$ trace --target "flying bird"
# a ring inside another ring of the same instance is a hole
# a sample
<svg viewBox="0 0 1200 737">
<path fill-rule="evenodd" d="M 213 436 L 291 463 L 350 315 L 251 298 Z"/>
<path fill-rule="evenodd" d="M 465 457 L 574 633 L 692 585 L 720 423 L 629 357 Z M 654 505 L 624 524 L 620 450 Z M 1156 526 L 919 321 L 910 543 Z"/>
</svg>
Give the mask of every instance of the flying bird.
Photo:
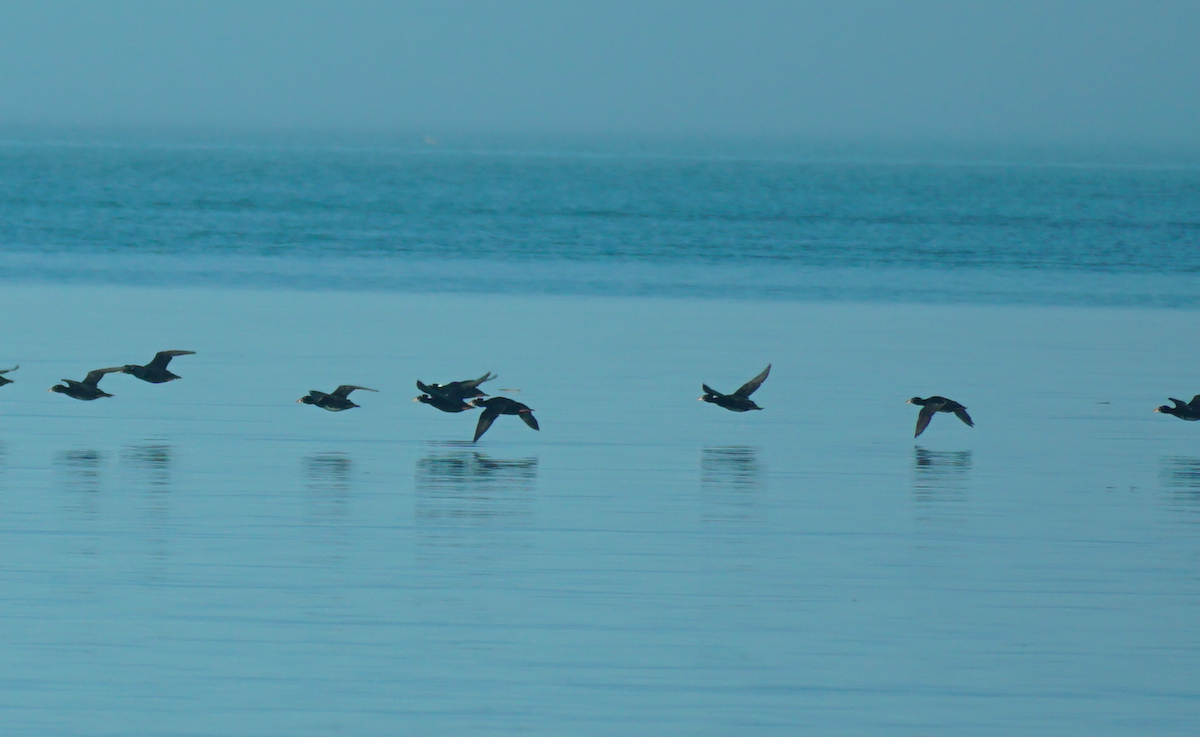
<svg viewBox="0 0 1200 737">
<path fill-rule="evenodd" d="M 106 374 L 123 371 L 124 367 L 118 366 L 94 370 L 88 373 L 82 382 L 62 378 L 63 385 L 52 386 L 48 391 L 60 393 L 79 400 L 90 401 L 103 397 L 109 397 L 114 396 L 98 388 L 98 383 Z"/>
<path fill-rule="evenodd" d="M 467 400 L 475 396 L 487 396 L 486 392 L 479 389 L 479 385 L 485 382 L 489 382 L 497 376 L 489 370 L 485 375 L 475 379 L 468 379 L 462 382 L 451 382 L 447 384 L 422 384 L 419 378 L 415 386 L 426 394 L 443 396 L 450 400 Z"/>
<path fill-rule="evenodd" d="M 939 412 L 955 414 L 961 421 L 969 426 L 973 427 L 974 423 L 966 411 L 966 407 L 952 400 L 939 396 L 932 396 L 926 399 L 915 397 L 908 399 L 907 403 L 922 406 L 918 416 L 914 437 L 920 436 L 928 426 L 935 413 Z"/>
<path fill-rule="evenodd" d="M 475 408 L 463 401 L 475 397 L 488 396 L 478 388 L 479 384 L 497 377 L 489 372 L 476 379 L 452 382 L 448 384 L 425 384 L 419 380 L 415 383 L 423 394 L 413 399 L 415 401 L 428 404 L 444 412 L 455 413 Z"/>
<path fill-rule="evenodd" d="M 192 350 L 168 350 L 157 353 L 151 362 L 143 366 L 135 365 L 126 365 L 120 369 L 124 372 L 149 383 L 163 383 L 182 378 L 166 369 L 173 357 L 196 354 Z"/>
<path fill-rule="evenodd" d="M 460 398 L 451 399 L 437 392 L 428 392 L 412 399 L 413 401 L 428 404 L 441 411 L 449 413 L 455 413 L 475 409 L 475 405 L 469 404 L 465 402 Z"/>
<path fill-rule="evenodd" d="M 771 369 L 771 365 L 769 365 L 758 375 L 749 381 L 732 394 L 726 395 L 716 391 L 705 384 L 701 384 L 705 394 L 698 400 L 712 403 L 734 412 L 743 412 L 762 409 L 749 398 L 761 385 L 767 378 Z"/>
<path fill-rule="evenodd" d="M 7 378 L 3 375 L 15 370 L 19 369 L 19 364 L 10 369 L 0 370 L 0 386 L 2 386 L 13 382 L 12 380 Z"/>
<path fill-rule="evenodd" d="M 342 411 L 360 406 L 348 399 L 348 395 L 355 390 L 360 390 L 376 392 L 377 390 L 355 385 L 341 385 L 331 393 L 326 393 L 315 390 L 311 390 L 308 395 L 297 400 L 297 403 L 310 404 L 334 412 Z"/>
<path fill-rule="evenodd" d="M 1175 406 L 1168 406 L 1164 405 L 1153 410 L 1154 412 L 1172 415 L 1186 421 L 1195 421 L 1200 420 L 1200 395 L 1196 395 L 1190 402 L 1185 403 L 1181 400 L 1173 398 L 1168 398 Z"/>
<path fill-rule="evenodd" d="M 505 397 L 494 397 L 489 399 L 473 399 L 469 406 L 476 407 L 482 407 L 484 411 L 479 418 L 475 432 L 473 442 L 477 442 L 482 435 L 485 434 L 499 415 L 517 415 L 533 430 L 540 430 L 537 420 L 532 414 L 533 410 L 524 404 Z"/>
</svg>

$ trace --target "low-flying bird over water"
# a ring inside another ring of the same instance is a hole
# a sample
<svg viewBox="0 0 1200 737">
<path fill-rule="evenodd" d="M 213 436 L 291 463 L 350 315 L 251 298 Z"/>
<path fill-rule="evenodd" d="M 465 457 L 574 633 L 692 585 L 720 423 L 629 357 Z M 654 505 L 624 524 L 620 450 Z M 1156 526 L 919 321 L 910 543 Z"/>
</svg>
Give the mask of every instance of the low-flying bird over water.
<svg viewBox="0 0 1200 737">
<path fill-rule="evenodd" d="M 439 395 L 448 399 L 458 399 L 463 400 L 487 395 L 478 388 L 480 384 L 498 378 L 489 371 L 482 376 L 476 379 L 451 382 L 447 384 L 433 384 L 427 385 L 418 380 L 417 387 L 426 394 L 433 395 Z"/>
<path fill-rule="evenodd" d="M 376 392 L 377 390 L 355 385 L 341 385 L 331 393 L 326 393 L 311 389 L 308 395 L 297 400 L 297 403 L 311 404 L 333 412 L 346 410 L 360 406 L 348 399 L 348 395 L 355 390 L 360 390 Z"/>
<path fill-rule="evenodd" d="M 488 372 L 477 379 L 452 382 L 448 384 L 425 384 L 419 380 L 415 383 L 423 394 L 412 401 L 428 404 L 444 412 L 455 413 L 475 408 L 474 405 L 467 404 L 464 400 L 474 397 L 488 396 L 478 388 L 479 384 L 497 377 Z"/>
<path fill-rule="evenodd" d="M 733 393 L 728 395 L 723 394 L 711 388 L 705 384 L 701 384 L 705 393 L 699 400 L 715 404 L 726 409 L 736 412 L 743 412 L 763 409 L 749 399 L 751 394 L 757 390 L 769 375 L 772 366 L 769 364 L 764 370 Z"/>
<path fill-rule="evenodd" d="M 1172 415 L 1186 421 L 1195 421 L 1200 420 L 1200 395 L 1196 395 L 1190 402 L 1185 403 L 1181 400 L 1174 398 L 1168 398 L 1175 406 L 1162 405 L 1154 410 L 1154 412 Z"/>
<path fill-rule="evenodd" d="M 920 436 L 928 426 L 935 413 L 939 412 L 955 414 L 961 421 L 969 426 L 973 427 L 974 423 L 966 411 L 966 407 L 952 400 L 939 396 L 932 396 L 926 399 L 915 397 L 908 399 L 907 403 L 921 406 L 922 408 L 918 416 L 914 437 Z"/>
<path fill-rule="evenodd" d="M 13 382 L 12 380 L 5 377 L 4 375 L 12 371 L 19 369 L 19 364 L 10 369 L 0 370 L 0 386 L 2 386 Z"/>
<path fill-rule="evenodd" d="M 173 357 L 196 354 L 192 350 L 168 350 L 157 353 L 151 362 L 143 366 L 135 365 L 126 365 L 120 370 L 124 373 L 129 374 L 144 381 L 152 383 L 163 383 L 182 378 L 166 369 Z"/>
<path fill-rule="evenodd" d="M 441 411 L 449 413 L 455 413 L 475 409 L 475 405 L 466 403 L 462 398 L 449 398 L 435 391 L 424 390 L 426 393 L 414 398 L 413 401 L 428 404 Z"/>
<path fill-rule="evenodd" d="M 475 443 L 489 429 L 497 417 L 501 415 L 517 415 L 533 430 L 540 430 L 537 420 L 532 414 L 533 410 L 526 405 L 506 397 L 494 397 L 489 399 L 473 399 L 469 406 L 483 408 L 484 410 L 478 421 L 473 440 Z"/>
<path fill-rule="evenodd" d="M 106 374 L 123 371 L 125 367 L 119 366 L 94 370 L 88 373 L 82 382 L 62 378 L 63 385 L 52 386 L 48 391 L 60 393 L 79 400 L 89 401 L 104 397 L 114 396 L 98 388 L 98 383 Z"/>
</svg>

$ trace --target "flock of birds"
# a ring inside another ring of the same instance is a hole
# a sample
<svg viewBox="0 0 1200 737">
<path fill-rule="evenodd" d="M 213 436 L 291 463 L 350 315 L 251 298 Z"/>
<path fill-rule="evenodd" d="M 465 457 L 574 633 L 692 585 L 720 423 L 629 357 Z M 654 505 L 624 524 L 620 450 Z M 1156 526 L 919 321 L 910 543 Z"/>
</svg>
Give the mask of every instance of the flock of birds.
<svg viewBox="0 0 1200 737">
<path fill-rule="evenodd" d="M 502 396 L 490 397 L 478 386 L 497 377 L 489 371 L 479 378 L 440 384 L 426 384 L 419 380 L 415 383 L 422 394 L 413 399 L 446 413 L 455 413 L 482 408 L 472 442 L 477 442 L 500 415 L 516 415 L 533 430 L 540 430 L 532 409 L 521 402 Z M 144 365 L 129 364 L 90 371 L 81 382 L 65 378 L 48 390 L 85 401 L 114 396 L 98 388 L 100 380 L 109 373 L 125 373 L 147 382 L 158 384 L 181 378 L 166 368 L 173 358 L 196 353 L 189 350 L 167 350 L 158 352 L 150 362 Z M 769 376 L 771 368 L 770 363 L 763 371 L 730 394 L 724 394 L 702 383 L 703 395 L 698 399 L 735 412 L 762 410 L 750 397 Z M 921 436 L 937 413 L 953 414 L 971 428 L 975 425 L 964 405 L 940 395 L 926 398 L 914 397 L 906 402 L 920 406 L 914 437 Z M 296 401 L 336 412 L 361 406 L 349 399 L 350 393 L 357 390 L 376 392 L 377 390 L 355 385 L 340 385 L 331 393 L 313 390 Z M 1200 395 L 1195 395 L 1190 402 L 1168 397 L 1173 404 L 1160 406 L 1154 412 L 1172 415 L 1186 421 L 1200 421 Z M 0 371 L 0 387 L 13 382 L 6 375 L 20 366 Z"/>
</svg>

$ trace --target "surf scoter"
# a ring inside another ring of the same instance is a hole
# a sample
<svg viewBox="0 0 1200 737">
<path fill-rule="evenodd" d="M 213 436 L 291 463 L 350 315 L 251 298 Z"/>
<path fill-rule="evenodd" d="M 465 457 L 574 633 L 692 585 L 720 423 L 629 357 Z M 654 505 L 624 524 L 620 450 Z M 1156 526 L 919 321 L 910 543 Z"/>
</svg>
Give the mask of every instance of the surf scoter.
<svg viewBox="0 0 1200 737">
<path fill-rule="evenodd" d="M 1175 406 L 1168 406 L 1164 405 L 1153 410 L 1154 412 L 1172 415 L 1186 421 L 1195 421 L 1200 420 L 1200 395 L 1196 395 L 1190 402 L 1185 403 L 1181 400 L 1173 398 L 1168 398 Z"/>
<path fill-rule="evenodd" d="M 297 402 L 316 406 L 334 412 L 355 408 L 360 406 L 348 399 L 348 395 L 355 390 L 360 390 L 376 392 L 377 390 L 355 385 L 341 385 L 331 393 L 326 393 L 311 389 L 308 395 L 297 400 Z"/>
<path fill-rule="evenodd" d="M 973 427 L 974 423 L 966 411 L 966 407 L 952 400 L 939 396 L 932 396 L 926 399 L 914 397 L 906 402 L 923 407 L 918 416 L 914 437 L 920 436 L 929 424 L 934 414 L 938 412 L 955 414 L 961 421 L 969 426 Z"/>
<path fill-rule="evenodd" d="M 449 413 L 456 413 L 477 408 L 474 405 L 465 403 L 460 397 L 452 399 L 435 392 L 428 392 L 412 399 L 415 402 L 419 402 L 427 404 L 441 411 Z"/>
<path fill-rule="evenodd" d="M 418 380 L 417 387 L 426 394 L 433 395 L 439 395 L 448 399 L 459 399 L 464 400 L 476 397 L 489 396 L 478 388 L 480 384 L 498 378 L 489 371 L 477 379 L 451 382 L 447 384 L 433 384 L 427 385 Z"/>
<path fill-rule="evenodd" d="M 129 374 L 149 383 L 165 383 L 182 377 L 167 370 L 167 366 L 173 357 L 195 354 L 195 351 L 185 350 L 168 350 L 157 353 L 151 362 L 143 366 L 135 365 L 126 365 L 120 370 L 124 373 Z"/>
<path fill-rule="evenodd" d="M 0 370 L 0 386 L 2 386 L 13 382 L 12 380 L 5 377 L 4 375 L 12 371 L 19 369 L 19 364 L 10 369 Z"/>
<path fill-rule="evenodd" d="M 77 400 L 89 401 L 104 397 L 114 396 L 98 388 L 98 383 L 106 374 L 123 371 L 124 367 L 118 366 L 94 370 L 88 373 L 82 382 L 62 378 L 63 385 L 52 386 L 48 391 L 64 394 Z"/>
<path fill-rule="evenodd" d="M 464 400 L 474 397 L 488 396 L 478 388 L 479 384 L 498 377 L 488 372 L 477 379 L 452 382 L 448 384 L 425 384 L 419 380 L 415 383 L 423 394 L 417 397 L 413 401 L 424 403 L 444 412 L 455 413 L 473 409 L 473 405 L 467 404 Z"/>
<path fill-rule="evenodd" d="M 732 394 L 726 395 L 716 391 L 705 384 L 701 384 L 705 394 L 698 400 L 712 403 L 734 412 L 744 412 L 754 410 L 761 410 L 762 408 L 749 399 L 750 395 L 759 388 L 769 375 L 772 366 L 769 365 L 758 375 L 742 386 Z"/>
<path fill-rule="evenodd" d="M 473 440 L 475 443 L 488 430 L 498 416 L 503 415 L 518 415 L 531 429 L 540 430 L 537 420 L 532 414 L 533 410 L 526 405 L 506 397 L 494 397 L 489 399 L 473 399 L 469 406 L 483 408 L 484 411 L 479 418 Z"/>
</svg>

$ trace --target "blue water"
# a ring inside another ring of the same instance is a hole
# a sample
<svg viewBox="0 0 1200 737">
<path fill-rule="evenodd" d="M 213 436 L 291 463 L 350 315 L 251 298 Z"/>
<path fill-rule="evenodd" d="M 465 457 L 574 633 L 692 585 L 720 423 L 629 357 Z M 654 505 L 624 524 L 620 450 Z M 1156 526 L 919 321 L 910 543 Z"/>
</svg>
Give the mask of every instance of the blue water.
<svg viewBox="0 0 1200 737">
<path fill-rule="evenodd" d="M 875 153 L 828 158 L 800 148 L 717 155 L 650 149 L 639 153 L 528 147 L 459 149 L 373 146 L 142 144 L 119 140 L 105 143 L 9 141 L 0 145 L 0 273 L 5 280 L 473 292 L 1172 306 L 1200 307 L 1193 281 L 1200 268 L 1200 165 L 1186 155 L 1093 163 L 1057 156 L 915 161 Z"/>
<path fill-rule="evenodd" d="M 1 146 L 0 369 L 20 363 L 0 392 L 0 720 L 7 734 L 137 735 L 522 734 L 1192 735 L 1199 716 L 1200 426 L 1151 412 L 1168 397 L 1199 393 L 1193 335 L 1197 170 L 1163 163 L 910 161 L 596 152 L 41 142 Z M 531 405 L 543 430 L 504 416 L 473 446 L 474 414 L 448 415 L 414 402 L 415 382 L 468 378 L 490 370 L 501 376 L 484 387 Z M 170 364 L 183 379 L 158 386 L 115 374 L 101 382 L 114 397 L 83 403 L 45 391 L 55 381 L 105 366 L 144 361 L 166 347 L 196 350 Z M 771 362 L 773 373 L 754 397 L 765 410 L 738 415 L 698 401 L 701 382 L 729 392 Z M 911 396 L 937 393 L 968 404 L 977 427 L 940 415 L 916 443 Z M 362 407 L 336 414 L 295 403 L 298 396 L 348 382 L 380 390 L 352 395 Z"/>
</svg>

